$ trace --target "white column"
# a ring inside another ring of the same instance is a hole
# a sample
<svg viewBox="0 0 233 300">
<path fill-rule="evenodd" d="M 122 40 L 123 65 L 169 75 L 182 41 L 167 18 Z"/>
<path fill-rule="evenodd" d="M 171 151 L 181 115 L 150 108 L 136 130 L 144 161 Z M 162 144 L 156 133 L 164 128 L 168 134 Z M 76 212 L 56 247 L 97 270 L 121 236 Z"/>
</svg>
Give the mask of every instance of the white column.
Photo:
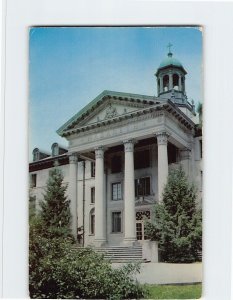
<svg viewBox="0 0 233 300">
<path fill-rule="evenodd" d="M 104 164 L 104 151 L 103 147 L 99 147 L 95 149 L 95 156 L 96 160 L 95 165 L 95 242 L 97 246 L 100 246 L 106 243 L 106 206 L 105 191 Z"/>
<path fill-rule="evenodd" d="M 173 88 L 173 74 L 171 73 L 169 73 L 169 90 L 172 90 Z"/>
<path fill-rule="evenodd" d="M 133 242 L 136 241 L 136 232 L 135 209 L 135 198 L 134 175 L 134 145 L 132 140 L 129 140 L 124 142 L 125 155 L 125 172 L 124 177 L 125 175 L 124 182 L 124 214 L 125 218 L 124 222 L 125 234 L 124 242 L 128 244 Z"/>
<path fill-rule="evenodd" d="M 179 87 L 179 91 L 182 91 L 181 76 L 180 74 L 179 77 L 178 83 Z"/>
<path fill-rule="evenodd" d="M 71 219 L 71 227 L 72 233 L 76 241 L 77 237 L 77 167 L 78 157 L 75 153 L 69 156 L 69 197 L 70 201 Z"/>
<path fill-rule="evenodd" d="M 190 180 L 191 178 L 191 160 L 190 162 L 191 154 L 191 150 L 186 148 L 182 149 L 180 149 L 180 157 L 181 161 L 180 162 L 183 169 L 186 175 Z"/>
<path fill-rule="evenodd" d="M 161 133 L 156 133 L 158 149 L 158 197 L 160 202 L 162 199 L 162 195 L 164 187 L 167 181 L 168 173 L 168 159 L 167 146 L 168 134 L 165 132 L 159 132 Z"/>
<path fill-rule="evenodd" d="M 163 85 L 163 78 L 161 77 L 159 78 L 160 82 L 160 93 L 162 93 L 164 88 Z"/>
</svg>

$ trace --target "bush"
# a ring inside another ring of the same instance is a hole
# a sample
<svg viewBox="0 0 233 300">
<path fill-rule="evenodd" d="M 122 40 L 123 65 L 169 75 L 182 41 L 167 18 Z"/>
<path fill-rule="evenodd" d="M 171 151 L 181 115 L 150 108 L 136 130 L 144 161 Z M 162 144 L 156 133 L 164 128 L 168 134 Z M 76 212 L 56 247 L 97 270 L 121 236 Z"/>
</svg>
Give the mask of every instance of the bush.
<svg viewBox="0 0 233 300">
<path fill-rule="evenodd" d="M 102 258 L 104 257 L 98 254 L 90 248 L 78 248 L 73 242 L 72 238 L 57 237 L 49 237 L 43 227 L 43 223 L 39 217 L 35 217 L 30 224 L 30 238 L 29 265 L 30 271 L 29 282 L 30 298 L 52 298 L 56 299 L 61 298 L 73 299 L 77 298 L 104 299 L 144 298 L 147 294 L 146 289 L 137 282 L 132 276 L 139 271 L 139 266 L 131 264 L 126 265 L 118 269 L 113 269 L 110 263 Z"/>
</svg>

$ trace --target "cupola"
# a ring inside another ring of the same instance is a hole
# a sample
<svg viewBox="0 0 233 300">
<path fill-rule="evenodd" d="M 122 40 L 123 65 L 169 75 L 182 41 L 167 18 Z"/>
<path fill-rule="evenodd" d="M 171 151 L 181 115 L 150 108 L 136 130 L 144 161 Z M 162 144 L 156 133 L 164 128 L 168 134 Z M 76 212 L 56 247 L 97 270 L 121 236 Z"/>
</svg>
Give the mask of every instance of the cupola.
<svg viewBox="0 0 233 300">
<path fill-rule="evenodd" d="M 173 45 L 169 42 L 168 47 L 169 50 L 167 56 L 160 64 L 155 74 L 157 81 L 157 92 L 159 97 L 170 99 L 177 103 L 185 103 L 187 100 L 185 88 L 185 76 L 187 73 L 182 64 L 179 60 L 174 57 L 171 51 L 171 46 Z"/>
</svg>

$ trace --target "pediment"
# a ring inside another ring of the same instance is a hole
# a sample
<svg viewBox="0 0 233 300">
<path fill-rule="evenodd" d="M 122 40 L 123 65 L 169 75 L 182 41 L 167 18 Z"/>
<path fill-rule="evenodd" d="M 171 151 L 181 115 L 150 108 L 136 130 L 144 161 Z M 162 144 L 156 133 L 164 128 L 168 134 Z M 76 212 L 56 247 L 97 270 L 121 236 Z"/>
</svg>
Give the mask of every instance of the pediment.
<svg viewBox="0 0 233 300">
<path fill-rule="evenodd" d="M 113 119 L 126 116 L 137 111 L 159 103 L 158 99 L 153 96 L 150 96 L 109 91 L 104 91 L 94 99 L 80 111 L 69 120 L 62 126 L 57 130 L 57 133 L 62 136 L 74 129 L 78 129 L 82 127 L 97 124 L 102 122 L 106 120 L 115 120 Z"/>
<path fill-rule="evenodd" d="M 123 116 L 132 112 L 134 112 L 146 106 L 145 104 L 135 104 L 127 105 L 127 102 L 123 103 L 119 101 L 116 100 L 112 101 L 110 100 L 105 103 L 99 107 L 95 109 L 92 113 L 81 122 L 74 127 L 77 128 L 80 126 L 83 126 L 97 123 L 108 119 L 112 119 L 121 116 Z"/>
</svg>

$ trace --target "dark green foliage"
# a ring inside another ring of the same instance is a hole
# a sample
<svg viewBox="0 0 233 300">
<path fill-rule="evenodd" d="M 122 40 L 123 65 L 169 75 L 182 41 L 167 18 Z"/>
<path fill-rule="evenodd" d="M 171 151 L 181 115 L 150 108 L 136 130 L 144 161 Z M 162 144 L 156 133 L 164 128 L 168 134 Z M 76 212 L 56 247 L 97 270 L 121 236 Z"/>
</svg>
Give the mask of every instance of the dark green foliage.
<svg viewBox="0 0 233 300">
<path fill-rule="evenodd" d="M 111 299 L 142 298 L 147 295 L 145 288 L 137 283 L 133 278 L 133 274 L 139 270 L 138 266 L 130 264 L 118 269 L 113 269 L 110 263 L 104 260 L 102 255 L 99 255 L 90 248 L 79 248 L 68 238 L 54 237 L 50 239 L 44 236 L 43 222 L 37 216 L 31 221 L 30 232 L 30 266 L 30 284 L 29 286 L 31 298 L 55 298 L 53 299 L 64 298 L 74 299 L 78 298 L 101 299 Z"/>
<path fill-rule="evenodd" d="M 146 228 L 146 234 L 153 240 L 157 240 L 159 244 L 159 248 L 161 252 L 161 259 L 166 262 L 182 263 L 198 261 L 198 255 L 202 248 L 202 218 L 201 211 L 197 209 L 196 202 L 196 190 L 194 186 L 189 184 L 184 172 L 181 168 L 180 169 L 171 171 L 168 177 L 168 180 L 163 193 L 163 201 L 155 205 L 155 215 L 153 223 L 147 223 Z"/>
<path fill-rule="evenodd" d="M 56 168 L 50 171 L 50 175 L 47 182 L 46 191 L 44 196 L 44 200 L 40 203 L 41 209 L 40 215 L 45 227 L 48 231 L 48 235 L 63 236 L 68 236 L 71 234 L 70 227 L 71 216 L 70 209 L 69 204 L 70 206 L 70 202 L 65 194 L 67 189 L 67 185 L 63 185 L 63 178 L 62 174 L 60 170 Z"/>
<path fill-rule="evenodd" d="M 112 268 L 111 264 L 93 250 L 89 248 L 78 248 L 74 242 L 73 238 L 69 236 L 69 219 L 70 221 L 69 203 L 65 196 L 66 187 L 62 186 L 62 175 L 58 170 L 54 169 L 51 173 L 42 205 L 42 211 L 30 218 L 29 259 L 29 289 L 31 298 L 54 299 L 59 299 L 63 298 L 68 299 L 86 298 L 91 299 L 110 299 L 143 298 L 147 295 L 146 289 L 133 278 L 134 273 L 139 272 L 139 266 L 130 264 L 118 269 Z"/>
<path fill-rule="evenodd" d="M 35 196 L 29 195 L 29 219 L 35 216 L 36 206 L 36 198 Z"/>
</svg>

